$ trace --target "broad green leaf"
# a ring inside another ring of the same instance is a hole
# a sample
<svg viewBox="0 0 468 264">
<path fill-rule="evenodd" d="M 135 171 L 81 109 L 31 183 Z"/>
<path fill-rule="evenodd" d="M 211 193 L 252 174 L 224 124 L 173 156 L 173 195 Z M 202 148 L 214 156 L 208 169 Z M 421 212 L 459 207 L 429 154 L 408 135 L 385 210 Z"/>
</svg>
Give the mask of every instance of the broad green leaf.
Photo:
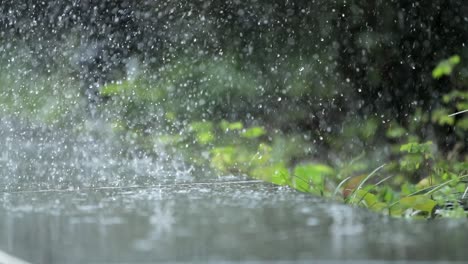
<svg viewBox="0 0 468 264">
<path fill-rule="evenodd" d="M 372 205 L 370 205 L 369 209 L 370 209 L 377 212 L 381 212 L 389 207 L 388 206 L 386 203 L 382 202 L 378 202 Z"/>
<path fill-rule="evenodd" d="M 319 195 L 323 195 L 325 191 L 324 189 L 325 177 L 334 174 L 334 170 L 330 167 L 326 165 L 322 164 L 306 164 L 302 165 L 295 166 L 294 173 L 294 187 L 299 190 L 307 192 L 311 192 Z"/>
<path fill-rule="evenodd" d="M 365 202 L 366 206 L 370 208 L 379 203 L 378 197 L 366 190 L 362 189 L 361 190 L 357 190 L 356 193 L 355 200 L 351 201 L 354 202 L 358 202 L 362 201 Z"/>
<path fill-rule="evenodd" d="M 294 176 L 299 177 L 302 179 L 315 185 L 319 185 L 323 184 L 323 180 L 325 176 L 331 175 L 334 174 L 334 170 L 330 167 L 326 165 L 322 164 L 306 164 L 302 165 L 299 165 L 295 167 L 294 172 Z"/>
<path fill-rule="evenodd" d="M 301 178 L 297 177 L 295 177 L 293 181 L 293 187 L 298 190 L 304 192 L 308 192 L 310 191 L 310 187 L 309 183 L 305 180 Z"/>
<path fill-rule="evenodd" d="M 260 127 L 252 127 L 242 131 L 244 132 L 240 135 L 243 137 L 248 138 L 256 138 L 261 136 L 265 134 L 266 134 L 264 128 Z"/>
<path fill-rule="evenodd" d="M 400 204 L 404 207 L 406 208 L 410 208 L 430 213 L 437 204 L 437 203 L 428 196 L 424 195 L 415 195 L 413 196 L 405 197 L 400 200 Z"/>
<path fill-rule="evenodd" d="M 278 163 L 270 166 L 260 167 L 254 169 L 251 173 L 252 177 L 270 182 L 275 184 L 282 185 L 286 185 L 290 184 L 290 177 L 288 169 L 282 163 Z"/>
</svg>

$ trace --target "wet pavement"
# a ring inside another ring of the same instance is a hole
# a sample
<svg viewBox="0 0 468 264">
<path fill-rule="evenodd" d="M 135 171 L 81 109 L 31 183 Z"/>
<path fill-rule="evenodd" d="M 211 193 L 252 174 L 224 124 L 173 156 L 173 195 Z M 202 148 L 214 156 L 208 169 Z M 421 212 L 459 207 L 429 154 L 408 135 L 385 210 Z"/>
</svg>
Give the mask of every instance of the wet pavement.
<svg viewBox="0 0 468 264">
<path fill-rule="evenodd" d="M 32 263 L 123 263 L 180 262 L 218 263 L 224 261 L 240 262 L 267 261 L 294 261 L 307 263 L 312 260 L 380 260 L 468 260 L 468 252 L 464 250 L 467 239 L 468 223 L 464 220 L 425 221 L 389 219 L 360 209 L 327 202 L 289 189 L 256 182 L 234 181 L 229 182 L 164 185 L 150 188 L 100 188 L 95 190 L 3 193 L 0 197 L 0 249 Z"/>
<path fill-rule="evenodd" d="M 93 124 L 87 133 L 57 130 L 9 120 L 2 120 L 0 127 L 0 264 L 19 264 L 11 257 L 7 260 L 6 253 L 31 263 L 47 264 L 62 263 L 151 263 L 158 262 L 203 263 L 306 263 L 319 260 L 325 263 L 340 263 L 344 260 L 360 263 L 405 263 L 410 260 L 418 263 L 468 260 L 468 223 L 466 219 L 454 220 L 414 220 L 394 219 L 374 214 L 365 210 L 327 201 L 286 188 L 238 177 L 207 177 L 197 173 L 174 156 L 167 155 L 156 145 L 157 157 L 141 156 L 102 124 Z"/>
</svg>

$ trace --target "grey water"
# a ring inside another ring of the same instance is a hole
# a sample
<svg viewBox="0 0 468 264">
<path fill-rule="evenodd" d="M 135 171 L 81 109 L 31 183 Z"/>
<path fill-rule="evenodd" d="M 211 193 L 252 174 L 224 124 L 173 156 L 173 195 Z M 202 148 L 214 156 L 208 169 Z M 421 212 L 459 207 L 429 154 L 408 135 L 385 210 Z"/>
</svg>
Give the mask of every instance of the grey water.
<svg viewBox="0 0 468 264">
<path fill-rule="evenodd" d="M 126 150 L 117 136 L 102 123 L 94 121 L 84 133 L 71 130 L 55 130 L 42 125 L 4 118 L 0 126 L 0 250 L 30 263 L 157 263 L 162 262 L 201 263 L 309 263 L 316 260 L 325 263 L 340 263 L 345 260 L 355 263 L 445 263 L 468 260 L 468 252 L 464 249 L 467 241 L 468 223 L 464 220 L 415 220 L 393 219 L 356 208 L 328 201 L 290 189 L 236 176 L 204 177 L 173 155 L 167 154 L 161 148 L 157 157 L 140 156 L 137 150 Z"/>
</svg>

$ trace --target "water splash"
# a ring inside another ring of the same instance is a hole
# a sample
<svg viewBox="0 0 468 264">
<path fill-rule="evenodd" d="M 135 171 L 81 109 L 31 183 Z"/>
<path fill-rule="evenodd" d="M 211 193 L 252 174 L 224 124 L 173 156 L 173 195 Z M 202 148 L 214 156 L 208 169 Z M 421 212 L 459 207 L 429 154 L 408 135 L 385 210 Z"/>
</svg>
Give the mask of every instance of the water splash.
<svg viewBox="0 0 468 264">
<path fill-rule="evenodd" d="M 3 118 L 0 127 L 0 174 L 5 176 L 0 179 L 1 191 L 37 190 L 42 189 L 73 189 L 109 186 L 116 186 L 125 187 L 139 185 L 149 185 L 179 181 L 191 181 L 191 167 L 185 165 L 181 159 L 167 154 L 162 146 L 155 145 L 158 155 L 143 154 L 135 147 L 128 147 L 127 142 L 111 130 L 109 125 L 104 122 L 95 121 L 94 125 L 82 131 L 64 128 L 54 128 L 13 119 Z"/>
</svg>

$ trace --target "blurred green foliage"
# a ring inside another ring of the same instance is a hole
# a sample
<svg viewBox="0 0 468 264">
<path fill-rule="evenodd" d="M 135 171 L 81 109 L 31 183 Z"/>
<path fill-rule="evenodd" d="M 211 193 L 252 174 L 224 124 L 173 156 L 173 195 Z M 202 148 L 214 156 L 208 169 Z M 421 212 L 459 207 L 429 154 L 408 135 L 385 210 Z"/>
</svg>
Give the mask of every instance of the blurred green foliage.
<svg viewBox="0 0 468 264">
<path fill-rule="evenodd" d="M 342 124 L 342 133 L 329 135 L 324 139 L 328 144 L 328 152 L 338 153 L 343 157 L 349 157 L 346 152 L 355 153 L 354 149 L 346 149 L 345 144 L 361 142 L 363 154 L 348 162 L 343 162 L 341 158 L 320 157 L 313 159 L 313 154 L 320 145 L 304 135 L 297 137 L 293 133 L 259 125 L 248 124 L 240 121 L 215 120 L 209 121 L 191 121 L 186 125 L 188 129 L 179 134 L 183 139 L 170 144 L 190 149 L 187 153 L 189 159 L 204 164 L 209 163 L 213 169 L 224 174 L 240 174 L 282 185 L 286 185 L 301 191 L 334 199 L 339 199 L 347 203 L 366 207 L 376 211 L 394 216 L 430 217 L 439 216 L 458 217 L 464 215 L 461 209 L 455 209 L 454 213 L 448 213 L 444 208 L 448 200 L 456 208 L 463 208 L 464 203 L 460 198 L 467 188 L 466 179 L 468 170 L 468 163 L 465 153 L 459 149 L 466 147 L 462 137 L 466 133 L 465 116 L 450 116 L 451 112 L 459 110 L 456 106 L 467 102 L 465 92 L 454 90 L 441 97 L 439 107 L 429 112 L 421 110 L 415 111 L 409 119 L 414 121 L 408 126 L 401 126 L 399 120 L 391 119 L 380 122 L 378 118 L 370 118 Z M 451 127 L 459 139 L 457 144 L 463 145 L 447 153 L 438 150 L 438 146 L 419 132 L 427 127 Z M 380 142 L 379 150 L 387 148 L 389 153 L 380 152 L 381 157 L 373 157 L 373 152 L 366 145 L 370 142 Z M 385 162 L 386 165 L 368 173 L 377 162 Z M 378 130 L 384 130 L 388 141 L 380 140 Z M 123 93 L 114 95 L 120 100 Z M 207 154 L 200 158 L 199 151 Z"/>
<path fill-rule="evenodd" d="M 432 74 L 433 78 L 438 79 L 444 76 L 448 76 L 452 73 L 453 69 L 456 65 L 460 63 L 460 56 L 456 55 L 453 56 L 443 61 L 442 61 L 436 66 L 432 72 Z"/>
</svg>

